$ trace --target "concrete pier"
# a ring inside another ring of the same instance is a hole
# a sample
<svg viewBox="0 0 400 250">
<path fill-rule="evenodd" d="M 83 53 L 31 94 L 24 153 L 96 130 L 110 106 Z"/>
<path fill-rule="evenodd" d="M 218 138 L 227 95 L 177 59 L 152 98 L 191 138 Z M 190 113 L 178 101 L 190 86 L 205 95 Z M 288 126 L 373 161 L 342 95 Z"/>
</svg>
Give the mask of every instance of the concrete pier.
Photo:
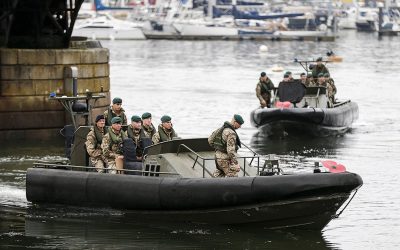
<svg viewBox="0 0 400 250">
<path fill-rule="evenodd" d="M 91 121 L 98 114 L 102 113 L 110 103 L 109 54 L 108 49 L 99 47 L 95 48 L 86 48 L 83 42 L 74 44 L 68 49 L 16 49 L 0 48 L 0 142 L 7 141 L 21 140 L 30 141 L 63 140 L 58 131 L 65 125 L 71 122 L 70 116 L 59 102 L 49 99 L 50 93 L 55 92 L 57 96 L 66 95 L 66 85 L 71 83 L 64 80 L 64 71 L 66 67 L 75 66 L 78 70 L 78 95 L 85 95 L 87 90 L 96 94 L 102 94 L 106 97 L 95 101 Z"/>
</svg>

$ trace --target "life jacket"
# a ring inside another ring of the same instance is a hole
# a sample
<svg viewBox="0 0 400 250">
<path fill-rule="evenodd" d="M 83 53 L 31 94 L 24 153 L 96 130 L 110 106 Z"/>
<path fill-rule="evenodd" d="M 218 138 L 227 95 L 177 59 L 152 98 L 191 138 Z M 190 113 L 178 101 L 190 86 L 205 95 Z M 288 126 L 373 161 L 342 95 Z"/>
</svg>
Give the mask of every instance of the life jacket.
<svg viewBox="0 0 400 250">
<path fill-rule="evenodd" d="M 127 128 L 127 133 L 129 138 L 132 138 L 135 143 L 136 144 L 137 144 L 135 138 L 135 134 L 133 128 L 129 125 Z M 139 138 L 138 143 L 140 142 L 142 135 L 142 129 L 141 129 L 139 134 Z"/>
<path fill-rule="evenodd" d="M 271 86 L 269 85 L 273 85 L 271 80 L 268 78 L 266 82 L 260 80 L 259 83 L 261 89 L 260 93 L 261 91 L 261 94 L 271 93 L 270 92 L 271 89 L 270 88 Z"/>
<path fill-rule="evenodd" d="M 109 146 L 109 149 L 112 150 L 112 147 L 114 144 L 118 146 L 117 152 L 115 153 L 121 154 L 123 153 L 123 149 L 122 144 L 123 140 L 127 138 L 123 130 L 120 131 L 121 137 L 117 136 L 112 130 L 112 127 L 109 127 L 108 130 L 109 135 L 111 140 L 111 142 Z"/>
<path fill-rule="evenodd" d="M 148 137 L 145 133 L 146 130 L 146 133 L 150 134 L 149 138 L 151 139 L 155 133 L 156 131 L 156 130 L 153 124 L 152 124 L 148 127 L 147 127 L 143 125 L 142 124 L 142 128 L 141 133 L 142 131 L 144 136 L 142 137 Z"/>
<path fill-rule="evenodd" d="M 236 140 L 235 151 L 236 151 L 241 147 L 241 143 L 238 135 L 235 130 L 229 122 L 225 122 L 221 128 L 218 131 L 211 144 L 212 144 L 216 151 L 217 150 L 226 153 L 227 153 L 227 142 L 222 138 L 223 132 L 225 129 L 229 128 L 234 131 L 234 132 L 236 136 Z"/>
<path fill-rule="evenodd" d="M 114 112 L 112 111 L 112 107 L 109 107 L 108 110 L 106 124 L 107 126 L 111 126 L 111 122 L 112 118 L 117 117 L 117 116 L 121 118 L 122 120 L 122 124 L 126 124 L 126 117 L 124 113 L 124 109 L 121 109 L 121 111 L 120 115 L 118 115 Z"/>
<path fill-rule="evenodd" d="M 177 136 L 177 135 L 172 127 L 171 130 L 170 137 L 168 136 L 166 132 L 162 126 L 163 125 L 159 125 L 158 130 L 158 132 L 160 136 L 160 142 L 162 142 L 172 140 L 172 138 L 178 137 Z"/>
<path fill-rule="evenodd" d="M 96 125 L 93 128 L 94 133 L 96 138 L 96 143 L 95 148 L 101 148 L 102 140 L 104 136 L 107 132 L 107 129 L 105 128 L 103 128 L 104 133 L 101 133 L 101 132 Z"/>
</svg>

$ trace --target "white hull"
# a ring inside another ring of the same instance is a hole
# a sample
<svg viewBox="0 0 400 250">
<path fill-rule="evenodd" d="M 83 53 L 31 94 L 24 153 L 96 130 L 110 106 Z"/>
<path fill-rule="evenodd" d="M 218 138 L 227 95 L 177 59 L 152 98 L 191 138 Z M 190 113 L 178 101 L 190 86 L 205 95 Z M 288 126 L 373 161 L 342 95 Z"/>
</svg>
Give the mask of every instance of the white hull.
<svg viewBox="0 0 400 250">
<path fill-rule="evenodd" d="M 124 21 L 117 19 L 106 13 L 97 13 L 96 17 L 93 17 L 78 21 L 75 26 L 72 35 L 75 36 L 85 36 L 91 39 L 108 40 L 141 40 L 146 39 L 142 31 L 139 23 L 132 22 L 128 21 Z"/>
<path fill-rule="evenodd" d="M 157 29 L 151 25 L 150 21 L 146 21 L 143 26 L 142 30 L 145 36 L 146 35 L 158 35 L 171 36 L 175 36 L 179 35 L 179 33 L 172 24 L 173 23 L 161 23 L 163 22 L 157 23 L 158 27 L 158 29 Z"/>
<path fill-rule="evenodd" d="M 94 40 L 96 39 L 99 40 L 142 40 L 146 39 L 141 29 L 139 28 L 122 29 L 106 28 L 81 28 L 79 29 L 74 29 L 73 33 L 71 34 L 74 36 L 84 36 Z"/>
<path fill-rule="evenodd" d="M 273 35 L 277 35 L 283 37 L 307 37 L 324 36 L 328 35 L 326 31 L 310 31 L 298 30 L 294 30 L 292 31 L 278 31 Z"/>
<path fill-rule="evenodd" d="M 227 37 L 238 36 L 238 29 L 233 27 L 215 26 L 208 26 L 204 24 L 190 24 L 174 23 L 173 25 L 178 32 L 183 36 L 187 36 L 210 37 Z"/>
<path fill-rule="evenodd" d="M 356 29 L 356 25 L 355 22 L 356 22 L 355 18 L 341 18 L 338 25 L 340 27 L 338 28 L 345 29 Z"/>
</svg>

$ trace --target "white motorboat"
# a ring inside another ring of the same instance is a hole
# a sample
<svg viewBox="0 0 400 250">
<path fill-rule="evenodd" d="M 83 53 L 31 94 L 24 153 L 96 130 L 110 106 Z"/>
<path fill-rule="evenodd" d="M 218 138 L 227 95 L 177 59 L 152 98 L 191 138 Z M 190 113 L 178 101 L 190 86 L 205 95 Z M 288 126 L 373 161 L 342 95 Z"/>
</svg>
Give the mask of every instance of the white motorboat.
<svg viewBox="0 0 400 250">
<path fill-rule="evenodd" d="M 356 21 L 357 15 L 358 13 L 356 8 L 351 8 L 347 10 L 342 12 L 342 13 L 339 20 L 338 27 L 341 29 L 356 29 Z"/>
<path fill-rule="evenodd" d="M 74 30 L 72 36 L 83 36 L 87 37 L 91 39 L 108 40 L 142 40 L 146 39 L 141 29 L 141 25 L 138 23 L 127 21 L 120 20 L 113 17 L 110 14 L 97 12 L 94 17 L 88 18 L 81 20 L 75 24 Z"/>
<path fill-rule="evenodd" d="M 211 37 L 209 38 L 216 37 L 237 37 L 238 35 L 238 29 L 237 27 L 233 27 L 222 25 L 202 23 L 174 23 L 173 26 L 174 26 L 181 36 L 194 37 Z"/>
</svg>

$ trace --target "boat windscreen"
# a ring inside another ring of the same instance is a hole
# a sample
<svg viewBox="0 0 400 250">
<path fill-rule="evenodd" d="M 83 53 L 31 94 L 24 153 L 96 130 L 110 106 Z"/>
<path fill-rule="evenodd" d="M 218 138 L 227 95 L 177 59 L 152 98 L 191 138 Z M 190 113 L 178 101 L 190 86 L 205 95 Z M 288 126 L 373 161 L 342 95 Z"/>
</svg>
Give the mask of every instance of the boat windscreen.
<svg viewBox="0 0 400 250">
<path fill-rule="evenodd" d="M 288 101 L 292 103 L 297 103 L 301 101 L 304 96 L 306 92 L 306 89 L 304 85 L 298 81 L 294 80 L 294 81 L 285 82 L 281 82 L 279 85 L 278 90 L 279 101 L 282 102 Z"/>
</svg>

